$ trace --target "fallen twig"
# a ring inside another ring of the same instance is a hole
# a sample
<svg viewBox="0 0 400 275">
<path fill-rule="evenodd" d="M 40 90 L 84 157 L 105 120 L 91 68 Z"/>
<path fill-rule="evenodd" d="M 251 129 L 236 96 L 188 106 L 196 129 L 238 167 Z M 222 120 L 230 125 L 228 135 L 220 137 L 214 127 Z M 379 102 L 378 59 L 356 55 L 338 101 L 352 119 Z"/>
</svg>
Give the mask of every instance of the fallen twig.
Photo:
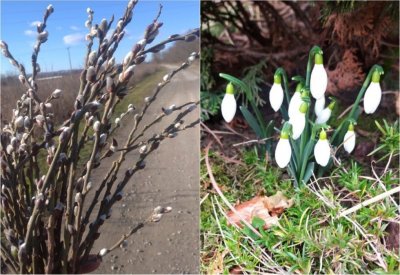
<svg viewBox="0 0 400 275">
<path fill-rule="evenodd" d="M 259 139 L 261 140 L 256 139 L 250 140 L 244 142 L 233 144 L 233 147 L 237 147 L 238 146 L 251 144 L 256 143 L 261 144 L 265 144 L 265 141 L 274 138 L 272 137 L 268 137 L 270 138 Z"/>
<path fill-rule="evenodd" d="M 343 217 L 352 213 L 359 210 L 360 209 L 371 204 L 379 201 L 385 199 L 385 198 L 390 196 L 393 194 L 400 192 L 400 186 L 397 187 L 392 189 L 376 196 L 372 198 L 362 202 L 342 212 L 338 215 L 338 219 L 339 217 Z"/>
<path fill-rule="evenodd" d="M 207 132 L 215 139 L 221 148 L 222 149 L 223 149 L 223 145 L 220 140 L 217 136 L 210 128 L 205 125 L 205 123 L 201 122 L 201 128 L 202 126 L 205 130 Z"/>
</svg>

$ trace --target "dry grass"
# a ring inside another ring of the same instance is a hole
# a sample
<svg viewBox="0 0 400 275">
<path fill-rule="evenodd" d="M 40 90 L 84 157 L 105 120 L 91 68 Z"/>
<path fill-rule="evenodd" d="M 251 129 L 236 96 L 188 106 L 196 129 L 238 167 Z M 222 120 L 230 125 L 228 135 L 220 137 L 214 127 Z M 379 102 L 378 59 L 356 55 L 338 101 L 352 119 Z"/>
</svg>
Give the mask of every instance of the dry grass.
<svg viewBox="0 0 400 275">
<path fill-rule="evenodd" d="M 40 98 L 47 98 L 55 89 L 59 89 L 63 90 L 62 96 L 62 100 L 53 101 L 52 112 L 53 113 L 57 124 L 61 123 L 70 117 L 71 113 L 73 110 L 74 102 L 79 90 L 79 85 L 80 71 L 77 70 L 72 72 L 55 72 L 51 73 L 52 76 L 61 76 L 61 78 L 56 78 L 48 79 L 50 74 L 43 75 L 40 77 L 44 79 L 38 81 L 38 94 Z M 24 86 L 19 81 L 17 75 L 1 76 L 1 120 L 2 124 L 11 121 L 12 109 L 16 108 L 15 104 L 21 97 L 24 92 Z M 129 84 L 130 86 L 141 81 L 148 76 L 155 73 L 159 69 L 159 65 L 152 63 L 146 63 L 136 68 L 135 74 L 132 78 Z"/>
</svg>

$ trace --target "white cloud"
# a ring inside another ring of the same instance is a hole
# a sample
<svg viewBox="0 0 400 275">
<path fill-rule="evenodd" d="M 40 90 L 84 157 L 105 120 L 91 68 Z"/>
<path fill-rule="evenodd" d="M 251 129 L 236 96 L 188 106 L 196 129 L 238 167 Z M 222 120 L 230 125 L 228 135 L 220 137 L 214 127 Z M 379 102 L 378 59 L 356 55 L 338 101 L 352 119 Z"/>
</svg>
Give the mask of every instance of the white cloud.
<svg viewBox="0 0 400 275">
<path fill-rule="evenodd" d="M 25 30 L 24 33 L 26 36 L 30 36 L 31 37 L 36 36 L 37 32 L 36 32 L 32 30 Z"/>
<path fill-rule="evenodd" d="M 84 41 L 85 37 L 84 34 L 80 33 L 72 33 L 74 34 L 70 34 L 63 37 L 63 40 L 66 45 L 76 45 Z"/>
<path fill-rule="evenodd" d="M 70 25 L 70 29 L 76 31 L 80 30 L 80 28 L 74 25 L 72 25 L 71 27 Z"/>
<path fill-rule="evenodd" d="M 37 27 L 38 24 L 42 22 L 39 21 L 34 21 L 30 23 L 30 26 L 33 27 Z"/>
</svg>

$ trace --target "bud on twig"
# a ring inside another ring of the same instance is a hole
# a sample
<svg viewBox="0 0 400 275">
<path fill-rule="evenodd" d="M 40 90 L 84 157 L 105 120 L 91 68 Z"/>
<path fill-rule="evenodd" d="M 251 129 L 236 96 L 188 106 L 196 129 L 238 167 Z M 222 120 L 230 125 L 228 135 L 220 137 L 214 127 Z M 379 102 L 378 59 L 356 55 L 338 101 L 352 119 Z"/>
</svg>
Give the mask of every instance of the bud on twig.
<svg viewBox="0 0 400 275">
<path fill-rule="evenodd" d="M 142 55 L 140 56 L 135 59 L 135 64 L 138 64 L 136 65 L 143 63 L 145 61 L 146 57 L 146 55 Z"/>
<path fill-rule="evenodd" d="M 39 32 L 38 39 L 40 42 L 41 43 L 43 43 L 47 41 L 48 37 L 48 35 L 49 35 L 47 31 L 44 31 L 40 33 Z"/>
<path fill-rule="evenodd" d="M 98 132 L 100 129 L 101 123 L 98 121 L 97 121 L 93 124 L 93 128 L 95 132 Z"/>
<path fill-rule="evenodd" d="M 89 54 L 88 59 L 90 65 L 94 65 L 95 63 L 95 62 L 97 55 L 96 51 L 93 51 Z"/>
<path fill-rule="evenodd" d="M 79 204 L 83 203 L 82 202 L 82 195 L 79 191 L 77 194 L 76 192 L 75 201 L 76 202 Z"/>
<path fill-rule="evenodd" d="M 108 253 L 108 249 L 104 248 L 100 250 L 99 255 L 99 256 L 103 257 Z"/>
<path fill-rule="evenodd" d="M 111 93 L 115 92 L 115 85 L 113 79 L 109 76 L 107 76 L 106 82 L 106 86 L 107 92 Z"/>
<path fill-rule="evenodd" d="M 123 63 L 124 66 L 126 66 L 130 64 L 131 60 L 133 55 L 131 51 L 129 52 L 128 52 L 124 58 Z"/>
<path fill-rule="evenodd" d="M 47 10 L 49 14 L 53 13 L 54 11 L 54 9 L 52 5 L 50 5 L 52 4 L 48 5 Z"/>
<path fill-rule="evenodd" d="M 95 68 L 92 66 L 90 66 L 87 70 L 86 76 L 86 80 L 89 82 L 94 83 L 96 80 L 96 75 Z"/>
<path fill-rule="evenodd" d="M 142 154 L 146 153 L 147 151 L 147 145 L 144 145 L 139 148 L 139 153 Z"/>
<path fill-rule="evenodd" d="M 60 96 L 62 92 L 63 91 L 59 89 L 55 89 L 52 94 L 51 97 L 55 99 L 60 97 Z"/>
<path fill-rule="evenodd" d="M 19 116 L 15 119 L 14 124 L 15 128 L 22 128 L 24 125 L 24 118 L 23 116 Z"/>
<path fill-rule="evenodd" d="M 7 50 L 8 52 L 8 47 L 7 43 L 2 40 L 0 40 L 0 48 L 3 50 Z"/>
</svg>

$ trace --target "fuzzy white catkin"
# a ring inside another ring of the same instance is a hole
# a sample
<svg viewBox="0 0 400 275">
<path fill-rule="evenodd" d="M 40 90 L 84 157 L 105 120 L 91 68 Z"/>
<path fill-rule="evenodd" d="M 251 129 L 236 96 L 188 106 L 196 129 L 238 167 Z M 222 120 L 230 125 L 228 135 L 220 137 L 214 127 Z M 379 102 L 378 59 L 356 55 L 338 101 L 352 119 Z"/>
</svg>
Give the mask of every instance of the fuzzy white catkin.
<svg viewBox="0 0 400 275">
<path fill-rule="evenodd" d="M 55 98 L 59 98 L 62 92 L 62 90 L 60 89 L 55 89 L 52 94 L 52 97 Z"/>
<path fill-rule="evenodd" d="M 93 127 L 94 131 L 98 132 L 100 129 L 100 125 L 101 125 L 99 121 L 95 121 L 97 122 L 94 122 Z"/>
<path fill-rule="evenodd" d="M 108 253 L 108 249 L 104 248 L 100 250 L 99 255 L 99 256 L 103 257 L 104 256 Z"/>
</svg>

